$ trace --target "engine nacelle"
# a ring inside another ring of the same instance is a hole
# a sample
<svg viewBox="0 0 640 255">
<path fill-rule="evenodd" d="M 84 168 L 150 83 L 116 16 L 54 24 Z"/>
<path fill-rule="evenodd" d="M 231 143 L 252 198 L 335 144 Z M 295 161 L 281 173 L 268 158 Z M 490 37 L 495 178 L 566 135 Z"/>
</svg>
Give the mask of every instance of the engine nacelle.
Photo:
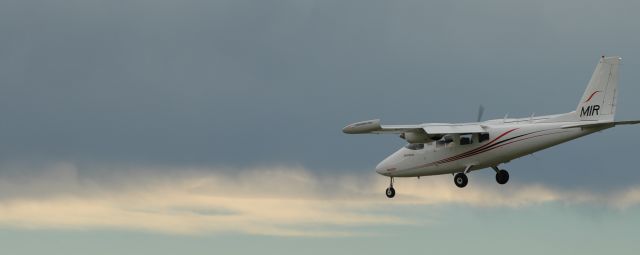
<svg viewBox="0 0 640 255">
<path fill-rule="evenodd" d="M 405 132 L 400 135 L 401 138 L 405 140 L 409 143 L 429 143 L 433 141 L 433 140 L 429 135 L 425 133 Z"/>
</svg>

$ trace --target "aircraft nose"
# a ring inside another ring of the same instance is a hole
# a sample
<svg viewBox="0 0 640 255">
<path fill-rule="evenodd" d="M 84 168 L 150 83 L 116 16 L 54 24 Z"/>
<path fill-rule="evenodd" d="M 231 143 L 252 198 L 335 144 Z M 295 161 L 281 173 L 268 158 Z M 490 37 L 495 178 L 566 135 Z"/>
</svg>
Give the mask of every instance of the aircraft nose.
<svg viewBox="0 0 640 255">
<path fill-rule="evenodd" d="M 394 169 L 389 159 L 389 158 L 386 159 L 381 161 L 376 167 L 376 171 L 377 173 L 382 175 L 386 175 L 390 174 L 390 172 L 394 170 Z"/>
<path fill-rule="evenodd" d="M 375 169 L 375 170 L 378 174 L 382 174 L 383 172 L 383 164 L 384 160 L 379 163 L 377 165 Z"/>
</svg>

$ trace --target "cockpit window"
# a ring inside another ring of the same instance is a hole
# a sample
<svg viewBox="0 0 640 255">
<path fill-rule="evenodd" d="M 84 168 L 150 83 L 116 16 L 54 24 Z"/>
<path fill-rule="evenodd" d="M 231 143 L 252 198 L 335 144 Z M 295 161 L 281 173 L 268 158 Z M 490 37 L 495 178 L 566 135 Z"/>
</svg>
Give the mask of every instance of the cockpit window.
<svg viewBox="0 0 640 255">
<path fill-rule="evenodd" d="M 424 148 L 424 144 L 415 143 L 413 144 L 408 144 L 404 147 L 411 150 L 419 150 Z"/>
</svg>

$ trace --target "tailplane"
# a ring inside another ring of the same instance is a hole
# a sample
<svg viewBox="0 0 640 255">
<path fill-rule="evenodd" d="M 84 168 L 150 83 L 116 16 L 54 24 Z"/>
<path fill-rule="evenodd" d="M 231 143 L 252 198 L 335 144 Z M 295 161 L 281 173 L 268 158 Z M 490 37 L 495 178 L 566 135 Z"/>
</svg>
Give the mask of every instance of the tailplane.
<svg viewBox="0 0 640 255">
<path fill-rule="evenodd" d="M 609 120 L 613 121 L 615 116 L 618 79 L 618 69 L 621 59 L 620 57 L 603 57 L 600 60 L 577 107 L 576 114 L 580 120 Z"/>
</svg>

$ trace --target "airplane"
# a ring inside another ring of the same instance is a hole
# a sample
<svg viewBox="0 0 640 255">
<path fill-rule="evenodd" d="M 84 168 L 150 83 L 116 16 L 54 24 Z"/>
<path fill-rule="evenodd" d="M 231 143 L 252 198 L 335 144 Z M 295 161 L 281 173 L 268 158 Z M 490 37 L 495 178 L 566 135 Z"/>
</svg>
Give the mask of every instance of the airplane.
<svg viewBox="0 0 640 255">
<path fill-rule="evenodd" d="M 508 118 L 489 120 L 480 122 L 483 110 L 480 106 L 477 123 L 429 123 L 410 125 L 381 125 L 380 119 L 359 122 L 345 126 L 342 131 L 347 134 L 397 134 L 409 143 L 379 163 L 374 170 L 379 174 L 390 178 L 390 183 L 385 193 L 388 198 L 393 198 L 396 192 L 393 186 L 395 177 L 416 177 L 449 174 L 454 175 L 454 184 L 461 189 L 468 184 L 467 174 L 473 171 L 489 168 L 494 169 L 496 182 L 505 185 L 509 179 L 509 173 L 498 166 L 512 160 L 568 141 L 619 125 L 638 124 L 640 120 L 622 121 L 614 121 L 616 105 L 619 65 L 622 59 L 616 56 L 610 57 L 602 56 L 599 61 L 576 109 L 568 113 L 524 118 Z"/>
</svg>

